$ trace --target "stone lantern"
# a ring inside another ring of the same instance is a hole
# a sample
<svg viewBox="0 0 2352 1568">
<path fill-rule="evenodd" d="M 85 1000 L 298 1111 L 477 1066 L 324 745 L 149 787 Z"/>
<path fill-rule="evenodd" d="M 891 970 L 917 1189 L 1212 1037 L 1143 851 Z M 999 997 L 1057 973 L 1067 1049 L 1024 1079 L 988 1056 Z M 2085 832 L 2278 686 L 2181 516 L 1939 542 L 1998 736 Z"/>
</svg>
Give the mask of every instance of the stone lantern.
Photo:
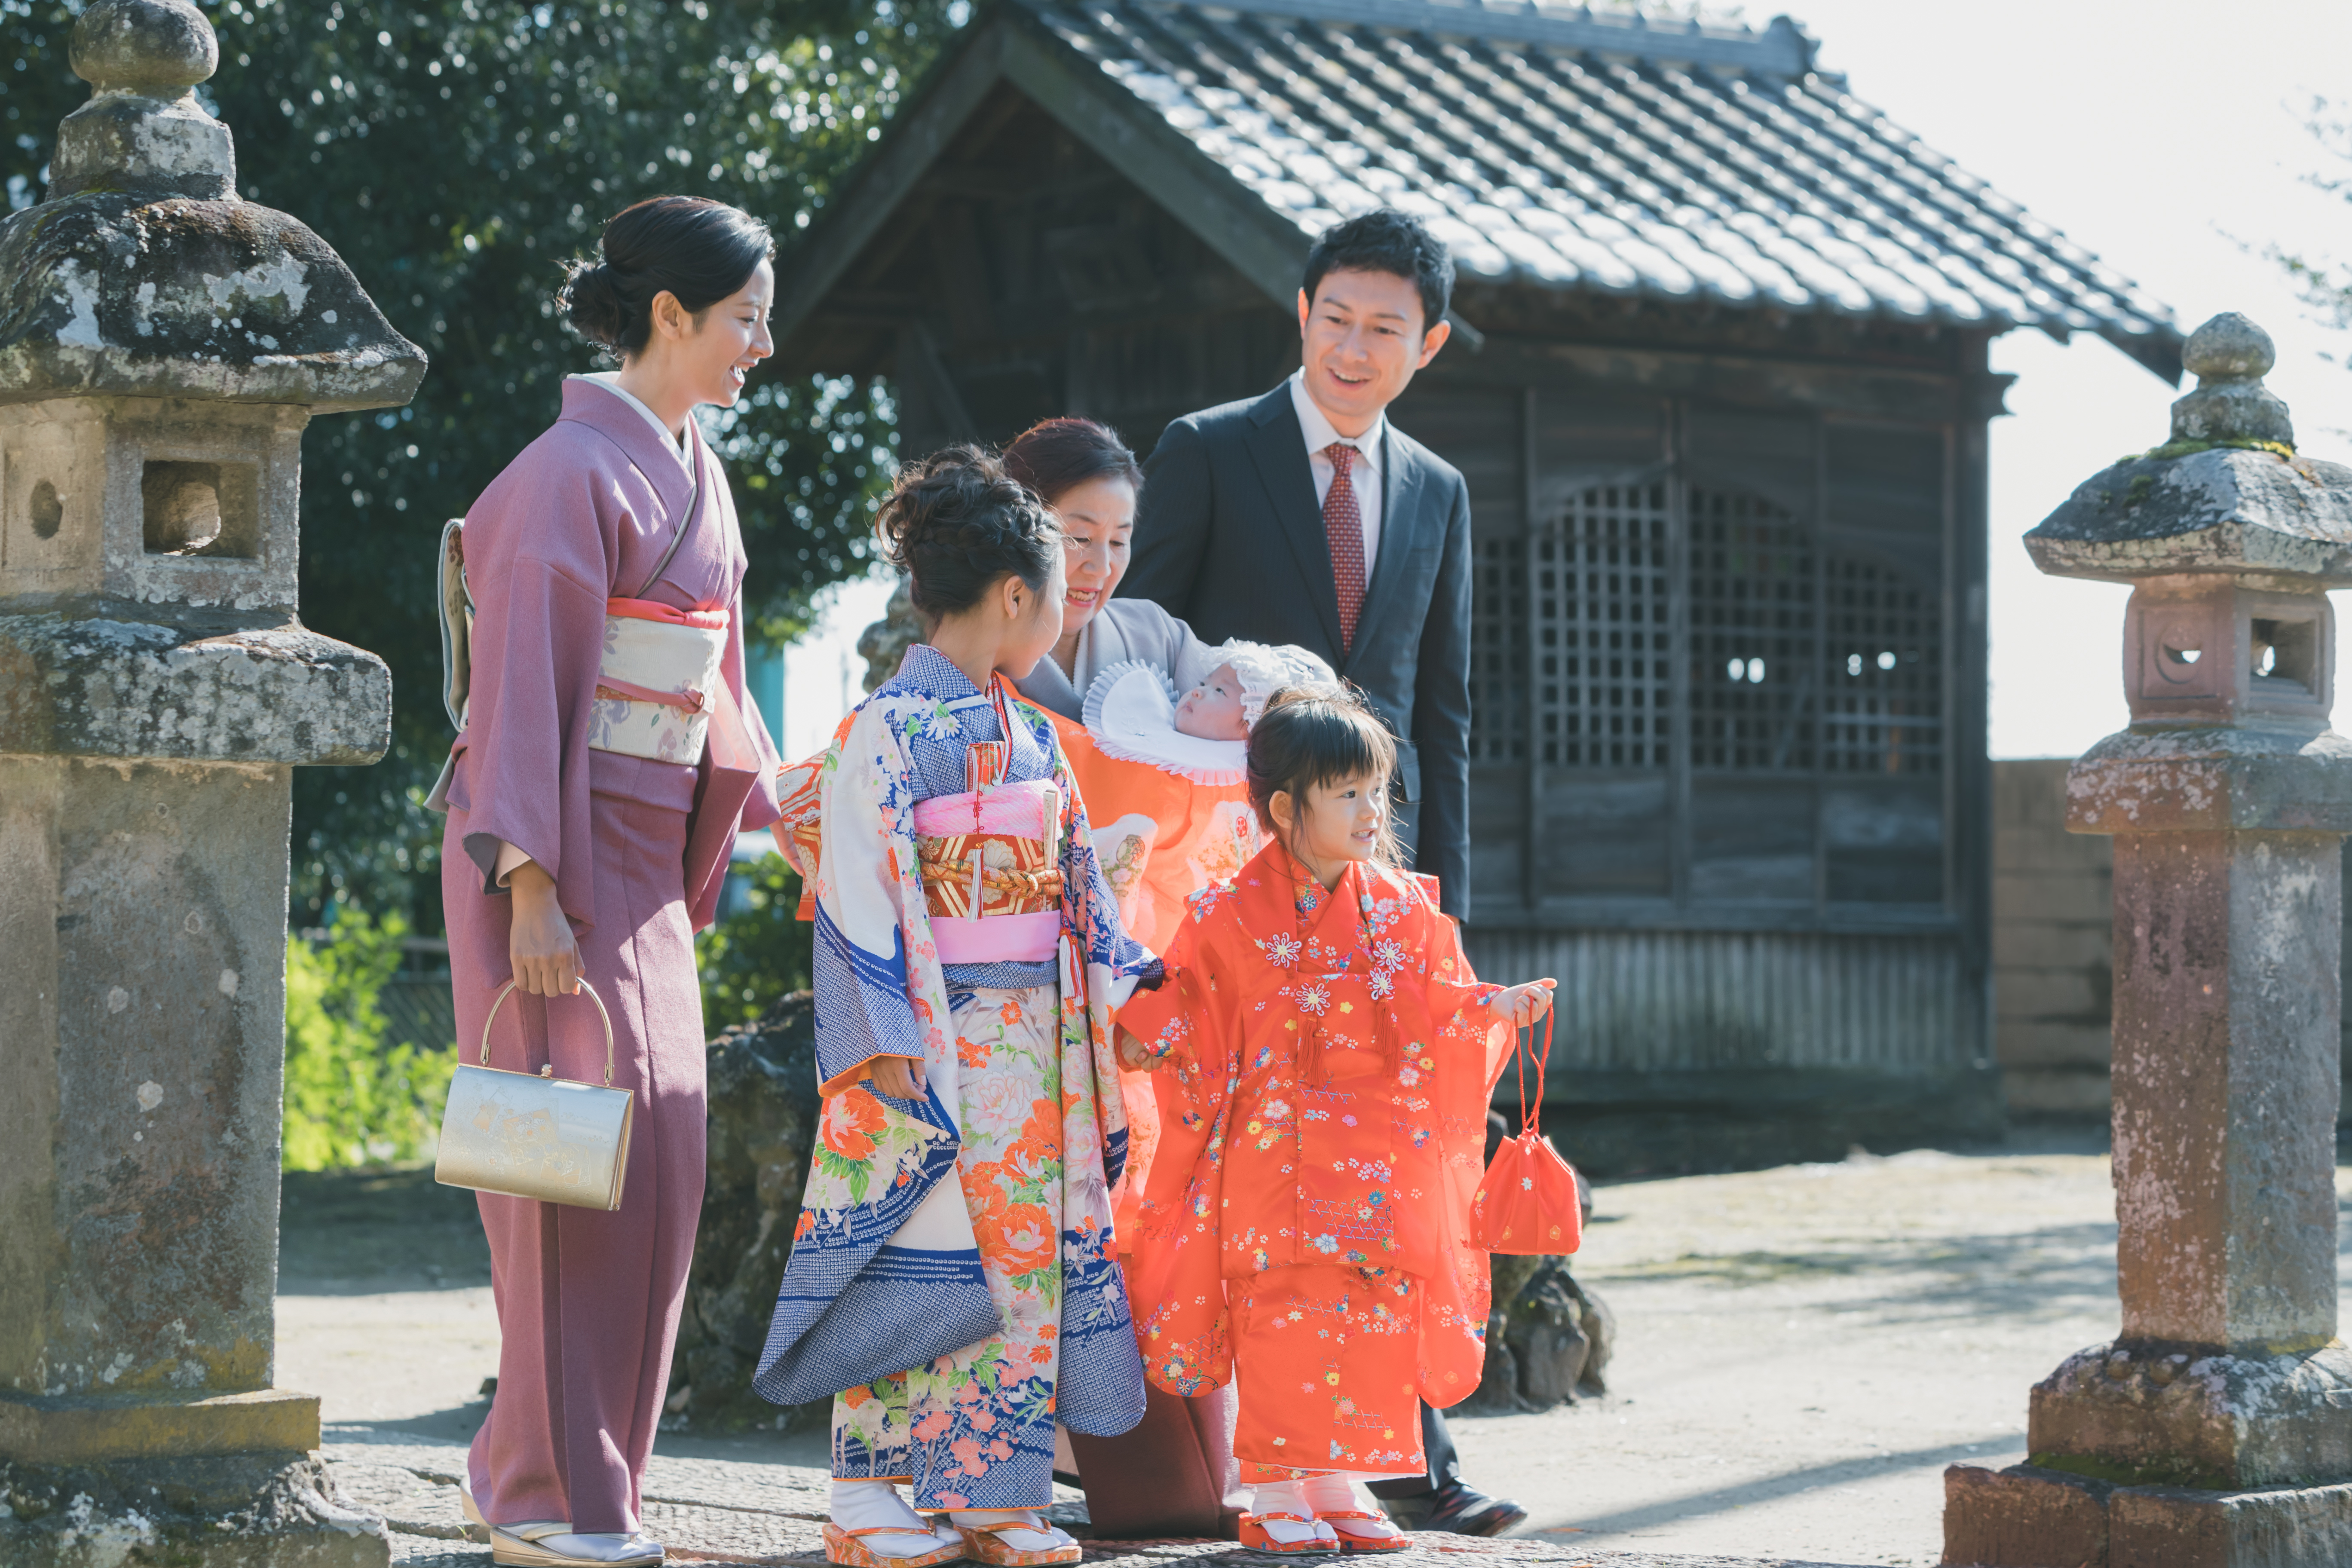
<svg viewBox="0 0 2352 1568">
<path fill-rule="evenodd" d="M 390 1552 L 381 1524 L 339 1511 L 320 1495 L 317 1398 L 272 1386 L 291 766 L 374 762 L 388 744 L 390 676 L 374 656 L 306 630 L 296 618 L 300 432 L 313 415 L 406 403 L 425 370 L 423 353 L 392 330 L 331 248 L 293 218 L 237 198 L 230 134 L 192 94 L 218 63 L 213 29 L 187 0 L 97 0 L 74 26 L 70 58 L 93 97 L 62 123 L 49 200 L 0 223 L 0 1560 L 14 1568 L 104 1563 L 383 1564 Z"/>
<path fill-rule="evenodd" d="M 2131 583 L 2122 664 L 2132 723 L 2094 747 L 2068 773 L 2069 829 L 2115 837 L 2114 1157 L 2122 1322 L 2117 1339 L 2072 1356 L 2031 1393 L 2028 1463 L 2000 1472 L 1962 1466 L 1947 1471 L 1946 1563 L 2005 1568 L 2296 1568 L 2352 1563 L 2352 1356 L 2337 1338 L 2336 1131 L 2340 1086 L 2341 841 L 2352 828 L 2352 742 L 2328 730 L 2336 630 L 2326 590 L 2352 585 L 2352 468 L 2296 457 L 2286 407 L 2260 381 L 2274 360 L 2271 340 L 2245 317 L 2228 313 L 2200 327 L 2183 354 L 2200 386 L 2174 405 L 2171 442 L 2097 474 L 2026 538 L 2043 572 Z"/>
</svg>

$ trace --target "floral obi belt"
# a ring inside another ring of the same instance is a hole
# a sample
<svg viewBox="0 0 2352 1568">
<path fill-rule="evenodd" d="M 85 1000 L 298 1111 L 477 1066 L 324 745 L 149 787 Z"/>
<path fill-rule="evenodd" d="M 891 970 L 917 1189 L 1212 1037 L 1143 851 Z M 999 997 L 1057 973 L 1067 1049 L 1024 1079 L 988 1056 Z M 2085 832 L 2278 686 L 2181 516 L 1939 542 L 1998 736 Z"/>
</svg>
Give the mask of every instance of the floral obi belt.
<svg viewBox="0 0 2352 1568">
<path fill-rule="evenodd" d="M 700 762 L 720 686 L 730 619 L 726 611 L 686 611 L 652 601 L 616 597 L 608 599 L 599 669 L 586 743 L 596 750 L 691 766 Z"/>
<path fill-rule="evenodd" d="M 1049 780 L 995 785 L 919 802 L 912 808 L 916 844 L 934 942 L 942 964 L 1051 961 L 1056 956 L 1061 931 L 1060 792 Z"/>
</svg>

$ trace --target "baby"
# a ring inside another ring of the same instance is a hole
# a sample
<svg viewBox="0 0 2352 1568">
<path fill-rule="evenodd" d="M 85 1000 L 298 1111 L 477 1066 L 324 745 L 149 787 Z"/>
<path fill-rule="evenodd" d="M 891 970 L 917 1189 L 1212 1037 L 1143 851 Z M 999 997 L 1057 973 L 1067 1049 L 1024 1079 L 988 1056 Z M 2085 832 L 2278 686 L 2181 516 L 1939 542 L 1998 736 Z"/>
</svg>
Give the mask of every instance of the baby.
<svg viewBox="0 0 2352 1568">
<path fill-rule="evenodd" d="M 1173 728 L 1181 734 L 1213 741 L 1246 742 L 1251 720 L 1244 708 L 1244 681 L 1234 660 L 1229 658 L 1179 700 L 1173 713 Z M 1258 706 L 1262 711 L 1265 700 L 1261 697 Z"/>
<path fill-rule="evenodd" d="M 1202 772 L 1235 773 L 1242 769 L 1249 730 L 1275 693 L 1288 685 L 1335 680 L 1329 667 L 1317 656 L 1297 646 L 1274 647 L 1235 639 L 1208 652 L 1220 660 L 1199 684 L 1181 696 L 1155 667 L 1133 661 L 1107 668 L 1090 686 L 1086 705 L 1086 728 L 1113 755 L 1152 763 L 1202 781 Z"/>
</svg>

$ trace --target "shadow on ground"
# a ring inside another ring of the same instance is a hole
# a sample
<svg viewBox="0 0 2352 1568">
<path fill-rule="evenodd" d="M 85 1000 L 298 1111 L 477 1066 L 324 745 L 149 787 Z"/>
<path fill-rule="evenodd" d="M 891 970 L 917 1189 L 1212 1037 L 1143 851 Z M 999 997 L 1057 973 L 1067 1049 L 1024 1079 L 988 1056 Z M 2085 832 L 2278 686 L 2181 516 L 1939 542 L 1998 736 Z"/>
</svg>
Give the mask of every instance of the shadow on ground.
<svg viewBox="0 0 2352 1568">
<path fill-rule="evenodd" d="M 1937 1468 L 2014 1445 L 2021 1433 L 1989 1434 L 1978 1441 L 1887 1453 L 1793 1468 L 1737 1485 L 1676 1496 L 1614 1512 L 1580 1516 L 1577 1525 L 1531 1531 L 1530 1536 L 1611 1536 L 1664 1527 L 1822 1488 L 1847 1484 L 1898 1470 Z"/>
<path fill-rule="evenodd" d="M 278 1290 L 284 1294 L 334 1295 L 478 1287 L 490 1283 L 489 1258 L 473 1192 L 436 1184 L 428 1168 L 376 1168 L 338 1171 L 286 1173 L 282 1179 Z"/>
</svg>

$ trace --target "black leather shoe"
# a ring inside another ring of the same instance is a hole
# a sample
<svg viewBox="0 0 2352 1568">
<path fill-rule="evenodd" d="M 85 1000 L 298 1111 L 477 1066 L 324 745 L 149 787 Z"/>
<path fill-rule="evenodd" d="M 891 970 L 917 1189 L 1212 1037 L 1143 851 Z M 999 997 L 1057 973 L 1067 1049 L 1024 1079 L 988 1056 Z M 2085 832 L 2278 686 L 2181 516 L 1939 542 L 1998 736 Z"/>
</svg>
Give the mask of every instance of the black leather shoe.
<svg viewBox="0 0 2352 1568">
<path fill-rule="evenodd" d="M 1434 1494 L 1429 1513 L 1414 1527 L 1421 1530 L 1487 1537 L 1497 1536 L 1525 1521 L 1528 1511 L 1515 1501 L 1491 1497 L 1457 1481 Z"/>
</svg>

